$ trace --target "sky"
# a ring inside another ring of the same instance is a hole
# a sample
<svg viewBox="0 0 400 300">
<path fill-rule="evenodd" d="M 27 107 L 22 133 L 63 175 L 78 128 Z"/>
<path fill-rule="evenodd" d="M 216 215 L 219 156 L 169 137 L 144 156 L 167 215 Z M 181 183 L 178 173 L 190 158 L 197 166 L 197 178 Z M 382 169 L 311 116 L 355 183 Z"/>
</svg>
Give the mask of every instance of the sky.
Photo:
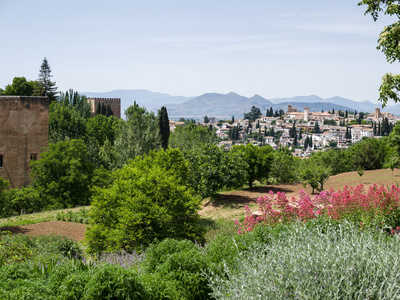
<svg viewBox="0 0 400 300">
<path fill-rule="evenodd" d="M 370 15 L 364 15 L 365 7 L 357 6 L 358 0 L 288 0 L 284 1 L 256 0 L 95 0 L 0 0 L 0 87 L 10 84 L 14 77 L 25 77 L 29 80 L 36 80 L 44 57 L 48 58 L 53 78 L 61 92 L 71 88 L 80 92 L 105 92 L 118 89 L 144 89 L 176 96 L 198 96 L 205 93 L 225 93 L 234 92 L 249 97 L 257 94 L 267 99 L 311 95 L 317 95 L 323 98 L 339 96 L 358 101 L 376 101 L 379 97 L 378 91 L 382 76 L 387 72 L 398 73 L 398 63 L 388 64 L 383 53 L 376 49 L 379 34 L 384 26 L 396 20 L 383 16 L 375 23 Z"/>
</svg>

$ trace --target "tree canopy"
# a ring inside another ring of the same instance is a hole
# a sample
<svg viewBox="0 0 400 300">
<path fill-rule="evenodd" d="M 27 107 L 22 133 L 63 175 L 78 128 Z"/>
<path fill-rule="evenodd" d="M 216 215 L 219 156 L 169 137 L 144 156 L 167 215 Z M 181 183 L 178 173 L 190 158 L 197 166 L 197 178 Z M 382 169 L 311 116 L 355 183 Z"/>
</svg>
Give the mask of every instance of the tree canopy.
<svg viewBox="0 0 400 300">
<path fill-rule="evenodd" d="M 1 94 L 5 95 L 26 96 L 31 96 L 33 93 L 34 89 L 38 87 L 38 82 L 36 81 L 29 81 L 24 77 L 14 77 L 12 84 L 6 85 L 5 88 Z"/>
<path fill-rule="evenodd" d="M 385 27 L 384 28 L 379 36 L 377 49 L 381 50 L 384 54 L 388 62 L 392 63 L 396 61 L 400 61 L 400 22 L 397 21 Z M 370 14 L 373 18 L 375 22 L 381 13 L 387 15 L 394 16 L 400 19 L 400 5 L 398 0 L 363 0 L 357 5 L 366 5 L 367 7 L 365 14 Z M 400 75 L 388 73 L 383 76 L 381 85 L 379 89 L 380 93 L 379 99 L 382 103 L 382 107 L 385 107 L 389 99 L 400 102 L 399 94 L 400 90 Z"/>
</svg>

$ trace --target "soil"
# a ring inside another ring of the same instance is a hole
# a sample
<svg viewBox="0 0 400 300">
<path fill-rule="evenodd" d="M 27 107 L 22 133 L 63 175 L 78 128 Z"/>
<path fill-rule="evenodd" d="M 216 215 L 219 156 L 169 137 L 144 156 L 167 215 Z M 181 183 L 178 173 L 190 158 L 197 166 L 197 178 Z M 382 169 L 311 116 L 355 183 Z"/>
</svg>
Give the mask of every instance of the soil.
<svg viewBox="0 0 400 300">
<path fill-rule="evenodd" d="M 60 235 L 65 236 L 76 241 L 84 241 L 85 231 L 88 225 L 81 224 L 77 223 L 57 221 L 49 221 L 47 222 L 18 226 L 1 228 L 2 231 L 9 231 L 16 234 L 17 233 L 25 234 L 34 236 L 45 235 Z"/>
<path fill-rule="evenodd" d="M 238 213 L 243 213 L 243 209 L 245 205 L 256 207 L 256 202 L 258 198 L 269 193 L 270 189 L 274 192 L 285 192 L 288 198 L 294 197 L 298 198 L 300 190 L 303 190 L 310 195 L 312 195 L 312 189 L 308 186 L 305 188 L 300 182 L 295 184 L 287 184 L 258 186 L 251 189 L 247 189 L 222 193 L 216 195 L 216 201 L 208 199 L 204 200 L 200 214 L 205 217 L 210 216 L 214 218 L 221 217 L 230 217 Z M 325 185 L 325 189 L 333 188 L 334 190 L 343 189 L 344 185 L 352 186 L 356 186 L 362 183 L 366 188 L 374 183 L 388 187 L 394 184 L 399 186 L 400 180 L 400 170 L 395 170 L 393 174 L 390 169 L 366 171 L 361 178 L 357 172 L 349 172 L 330 177 Z M 1 230 L 7 230 L 16 233 L 26 234 L 35 236 L 42 235 L 63 235 L 77 241 L 84 241 L 85 231 L 88 225 L 68 222 L 54 221 L 40 223 L 20 226 L 1 228 Z"/>
</svg>

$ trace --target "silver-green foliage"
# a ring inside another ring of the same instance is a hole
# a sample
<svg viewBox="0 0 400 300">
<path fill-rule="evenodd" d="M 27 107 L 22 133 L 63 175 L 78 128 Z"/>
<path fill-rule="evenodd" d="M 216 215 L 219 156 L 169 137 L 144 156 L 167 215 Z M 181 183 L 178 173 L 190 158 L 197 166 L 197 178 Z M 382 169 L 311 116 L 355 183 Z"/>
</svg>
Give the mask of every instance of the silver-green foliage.
<svg viewBox="0 0 400 300">
<path fill-rule="evenodd" d="M 212 295 L 217 299 L 399 299 L 400 277 L 398 273 L 400 266 L 400 236 L 390 237 L 385 235 L 368 232 L 359 232 L 349 224 L 343 224 L 338 227 L 317 227 L 309 228 L 299 224 L 293 226 L 291 230 L 283 231 L 280 236 L 272 236 L 271 242 L 267 244 L 255 244 L 250 252 L 240 254 L 236 266 L 225 265 L 225 272 L 223 276 L 211 273 L 209 277 L 213 291 Z"/>
</svg>

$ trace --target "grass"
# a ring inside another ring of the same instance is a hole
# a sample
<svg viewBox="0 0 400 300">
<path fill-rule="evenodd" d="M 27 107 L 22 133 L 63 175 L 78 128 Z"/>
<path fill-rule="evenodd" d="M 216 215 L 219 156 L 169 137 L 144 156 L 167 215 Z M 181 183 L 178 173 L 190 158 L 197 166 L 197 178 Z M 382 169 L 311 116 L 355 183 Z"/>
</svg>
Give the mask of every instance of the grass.
<svg viewBox="0 0 400 300">
<path fill-rule="evenodd" d="M 75 207 L 77 208 L 58 210 L 46 211 L 38 213 L 22 215 L 3 219 L 0 219 L 0 228 L 4 227 L 17 226 L 40 223 L 55 220 L 56 218 L 57 213 L 62 212 L 74 211 L 78 211 L 83 207 Z"/>
</svg>

